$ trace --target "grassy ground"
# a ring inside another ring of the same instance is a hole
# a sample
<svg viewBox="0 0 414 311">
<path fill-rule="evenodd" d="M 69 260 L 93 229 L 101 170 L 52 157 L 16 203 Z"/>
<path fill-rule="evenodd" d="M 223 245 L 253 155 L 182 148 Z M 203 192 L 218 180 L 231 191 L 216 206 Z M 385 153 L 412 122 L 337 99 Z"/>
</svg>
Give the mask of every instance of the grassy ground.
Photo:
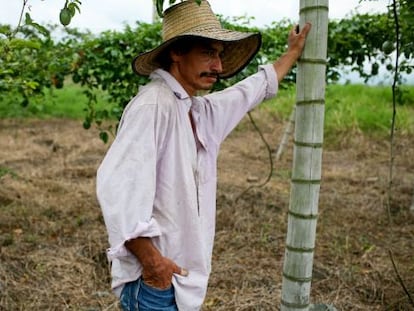
<svg viewBox="0 0 414 311">
<path fill-rule="evenodd" d="M 95 129 L 83 130 L 81 120 L 43 119 L 0 120 L 0 310 L 87 311 L 119 311 L 116 298 L 110 293 L 108 264 L 105 253 L 108 243 L 101 213 L 95 197 L 95 180 L 96 170 L 108 147 L 101 142 Z M 387 211 L 387 192 L 389 145 L 386 140 L 368 138 L 357 131 L 341 136 L 343 143 L 324 147 L 322 184 L 319 203 L 318 227 L 311 297 L 311 302 L 332 304 L 340 311 L 383 311 L 412 310 L 412 306 L 402 288 L 390 260 L 389 251 L 393 254 L 400 275 L 409 292 L 414 295 L 414 214 L 409 211 L 413 193 L 414 169 L 414 145 L 412 136 L 398 135 L 397 140 L 392 203 L 390 209 L 390 220 Z M 280 160 L 276 161 L 272 178 L 265 186 L 259 186 L 269 174 L 268 152 L 247 117 L 226 140 L 221 149 L 218 166 L 217 224 L 211 276 L 203 311 L 279 311 L 289 197 L 290 173 L 292 165 L 292 140 L 288 145 Z M 270 146 L 277 146 L 283 129 L 283 121 L 261 110 L 253 112 L 257 122 Z"/>
<path fill-rule="evenodd" d="M 87 131 L 82 128 L 82 112 L 87 100 L 80 97 L 82 90 L 75 87 L 56 91 L 53 105 L 48 101 L 35 111 L 15 105 L 15 111 L 0 103 L 1 111 L 14 118 L 0 118 L 0 310 L 85 311 L 119 310 L 116 298 L 110 293 L 108 264 L 104 250 L 108 247 L 105 227 L 95 195 L 95 172 L 108 147 L 101 142 L 94 127 Z M 391 205 L 387 204 L 389 164 L 389 123 L 391 115 L 390 93 L 388 89 L 349 85 L 328 87 L 326 103 L 326 135 L 332 142 L 324 146 L 322 187 L 320 193 L 318 227 L 311 297 L 312 301 L 332 304 L 342 311 L 356 311 L 411 310 L 413 306 L 398 279 L 399 274 L 410 295 L 414 296 L 414 215 L 409 208 L 413 194 L 414 168 L 413 113 L 412 90 L 404 105 L 398 107 L 398 128 L 395 147 L 396 155 Z M 269 173 L 268 152 L 247 117 L 223 143 L 218 163 L 217 225 L 211 277 L 203 311 L 279 311 L 292 156 L 292 137 L 280 161 L 276 161 L 272 178 L 265 186 L 259 186 Z M 252 113 L 272 149 L 278 144 L 285 122 L 294 102 L 294 91 L 281 91 L 279 99 L 267 103 Z M 391 263 L 391 253 L 398 269 L 398 275 Z M 365 119 L 374 120 L 366 124 Z"/>
</svg>

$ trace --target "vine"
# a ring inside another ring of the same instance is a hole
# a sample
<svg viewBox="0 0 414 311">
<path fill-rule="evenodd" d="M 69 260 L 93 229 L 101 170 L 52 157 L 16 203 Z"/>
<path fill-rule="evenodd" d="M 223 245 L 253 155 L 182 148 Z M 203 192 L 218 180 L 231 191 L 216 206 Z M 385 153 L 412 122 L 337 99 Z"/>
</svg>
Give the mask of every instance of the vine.
<svg viewBox="0 0 414 311">
<path fill-rule="evenodd" d="M 16 35 L 22 22 L 24 12 L 26 7 L 29 0 L 23 0 L 23 4 L 21 9 L 19 18 L 17 26 L 11 36 L 11 38 L 14 38 Z"/>
<path fill-rule="evenodd" d="M 401 12 L 401 6 L 398 6 L 397 0 L 393 0 L 391 5 L 395 31 L 395 47 L 396 53 L 394 74 L 392 86 L 392 114 L 390 134 L 390 157 L 389 170 L 388 193 L 387 209 L 389 222 L 392 223 L 391 212 L 392 195 L 393 177 L 393 170 L 395 158 L 395 151 L 394 147 L 395 141 L 395 129 L 397 110 L 397 101 L 401 101 L 400 87 L 401 79 L 400 69 L 401 31 L 399 12 Z M 414 301 L 397 268 L 394 260 L 392 250 L 388 251 L 393 268 L 399 282 L 411 305 L 414 306 Z"/>
<path fill-rule="evenodd" d="M 271 148 L 269 144 L 266 140 L 262 132 L 256 123 L 251 113 L 252 112 L 248 112 L 248 117 L 254 128 L 259 135 L 266 148 L 269 160 L 269 171 L 268 175 L 264 181 L 258 184 L 255 184 L 248 187 L 243 191 L 239 194 L 235 200 L 236 204 L 240 198 L 249 191 L 254 188 L 259 188 L 264 186 L 270 181 L 273 174 L 274 169 L 274 165 L 273 161 L 272 152 Z"/>
<path fill-rule="evenodd" d="M 388 193 L 388 201 L 387 208 L 389 220 L 391 223 L 391 207 L 392 193 L 393 175 L 393 171 L 395 156 L 394 144 L 395 142 L 395 126 L 397 110 L 396 111 L 397 94 L 399 91 L 399 83 L 400 79 L 399 68 L 400 46 L 400 29 L 398 13 L 397 6 L 397 1 L 393 0 L 392 5 L 392 9 L 394 21 L 395 29 L 395 35 L 396 53 L 394 75 L 392 87 L 392 117 L 391 121 L 390 142 L 390 159 L 389 170 Z"/>
</svg>

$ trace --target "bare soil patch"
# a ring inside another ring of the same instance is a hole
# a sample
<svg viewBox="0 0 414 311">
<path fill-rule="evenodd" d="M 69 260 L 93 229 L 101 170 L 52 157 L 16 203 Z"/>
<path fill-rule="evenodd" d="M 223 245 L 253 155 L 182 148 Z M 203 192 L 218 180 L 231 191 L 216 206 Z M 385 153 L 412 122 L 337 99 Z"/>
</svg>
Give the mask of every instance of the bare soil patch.
<svg viewBox="0 0 414 311">
<path fill-rule="evenodd" d="M 96 130 L 84 130 L 79 121 L 60 120 L 0 120 L 0 310 L 119 310 L 116 299 L 109 289 L 109 273 L 105 252 L 108 245 L 105 229 L 95 194 L 95 172 L 108 147 L 100 141 Z M 332 304 L 339 310 L 414 310 L 397 277 L 390 259 L 392 253 L 400 275 L 410 293 L 414 297 L 414 215 L 409 210 L 414 188 L 414 140 L 410 137 L 396 137 L 396 152 L 391 207 L 387 213 L 387 193 L 389 170 L 389 143 L 384 140 L 374 140 L 357 133 L 348 133 L 341 136 L 336 144 L 324 147 L 323 163 L 323 180 L 321 188 L 317 240 L 311 297 L 312 301 Z M 269 173 L 268 153 L 260 137 L 246 118 L 224 143 L 219 159 L 219 176 L 217 206 L 217 229 L 212 272 L 204 310 L 278 310 L 281 291 L 281 279 L 289 198 L 292 145 L 284 152 L 281 160 L 275 163 L 272 177 L 266 185 L 253 188 L 242 194 L 248 187 L 263 182 Z M 268 142 L 273 149 L 277 146 L 283 130 L 281 122 L 257 110 L 254 115 Z"/>
</svg>

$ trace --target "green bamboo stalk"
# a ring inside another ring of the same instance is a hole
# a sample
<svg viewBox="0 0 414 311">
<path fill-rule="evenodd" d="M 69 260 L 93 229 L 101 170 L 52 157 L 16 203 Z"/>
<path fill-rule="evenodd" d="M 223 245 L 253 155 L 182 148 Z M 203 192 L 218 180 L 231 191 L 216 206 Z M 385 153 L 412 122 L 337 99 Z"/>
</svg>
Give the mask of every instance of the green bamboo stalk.
<svg viewBox="0 0 414 311">
<path fill-rule="evenodd" d="M 292 172 L 287 236 L 283 272 L 281 307 L 282 311 L 310 310 L 310 294 L 318 212 L 318 206 L 321 176 L 323 135 L 325 100 L 325 86 L 327 46 L 329 0 L 300 0 L 300 27 L 306 22 L 312 23 L 312 28 L 307 38 L 306 45 L 297 68 L 297 91 L 293 165 Z"/>
</svg>

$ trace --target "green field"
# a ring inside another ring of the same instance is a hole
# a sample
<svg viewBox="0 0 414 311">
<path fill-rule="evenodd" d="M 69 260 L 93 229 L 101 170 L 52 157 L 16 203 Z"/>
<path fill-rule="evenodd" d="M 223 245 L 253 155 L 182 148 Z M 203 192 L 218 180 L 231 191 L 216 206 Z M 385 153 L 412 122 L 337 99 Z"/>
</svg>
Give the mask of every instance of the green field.
<svg viewBox="0 0 414 311">
<path fill-rule="evenodd" d="M 353 85 L 328 85 L 326 92 L 325 125 L 325 131 L 328 135 L 356 131 L 369 135 L 383 137 L 389 135 L 393 110 L 391 87 L 380 86 Z M 46 90 L 44 98 L 32 100 L 27 107 L 23 107 L 18 95 L 10 95 L 0 101 L 0 118 L 58 118 L 81 119 L 85 116 L 85 110 L 87 106 L 87 98 L 82 87 L 68 83 L 63 89 Z M 396 129 L 402 134 L 414 134 L 414 86 L 405 86 L 402 90 L 402 99 L 396 106 Z M 280 89 L 278 96 L 262 105 L 260 109 L 264 109 L 282 119 L 287 119 L 295 102 L 295 88 Z M 111 105 L 104 92 L 100 92 L 98 96 L 99 105 Z"/>
<path fill-rule="evenodd" d="M 44 96 L 34 97 L 30 99 L 30 103 L 26 106 L 22 105 L 22 97 L 18 94 L 11 94 L 1 100 L 0 96 L 0 118 L 58 118 L 83 119 L 85 115 L 85 110 L 87 107 L 88 99 L 86 95 L 84 94 L 85 88 L 72 83 L 67 83 L 62 89 L 44 89 Z M 99 105 L 110 105 L 104 92 L 97 92 Z"/>
<path fill-rule="evenodd" d="M 330 134 L 335 135 L 352 131 L 357 131 L 369 135 L 383 137 L 389 135 L 393 111 L 393 104 L 391 87 L 378 86 L 354 85 L 328 85 L 326 91 L 325 124 L 325 135 L 329 137 Z M 414 86 L 407 86 L 403 88 L 401 102 L 396 104 L 396 128 L 403 134 L 414 134 Z M 287 90 L 281 90 L 278 97 L 266 103 L 265 107 L 270 109 L 287 120 L 295 102 L 295 89 L 289 89 Z"/>
</svg>

